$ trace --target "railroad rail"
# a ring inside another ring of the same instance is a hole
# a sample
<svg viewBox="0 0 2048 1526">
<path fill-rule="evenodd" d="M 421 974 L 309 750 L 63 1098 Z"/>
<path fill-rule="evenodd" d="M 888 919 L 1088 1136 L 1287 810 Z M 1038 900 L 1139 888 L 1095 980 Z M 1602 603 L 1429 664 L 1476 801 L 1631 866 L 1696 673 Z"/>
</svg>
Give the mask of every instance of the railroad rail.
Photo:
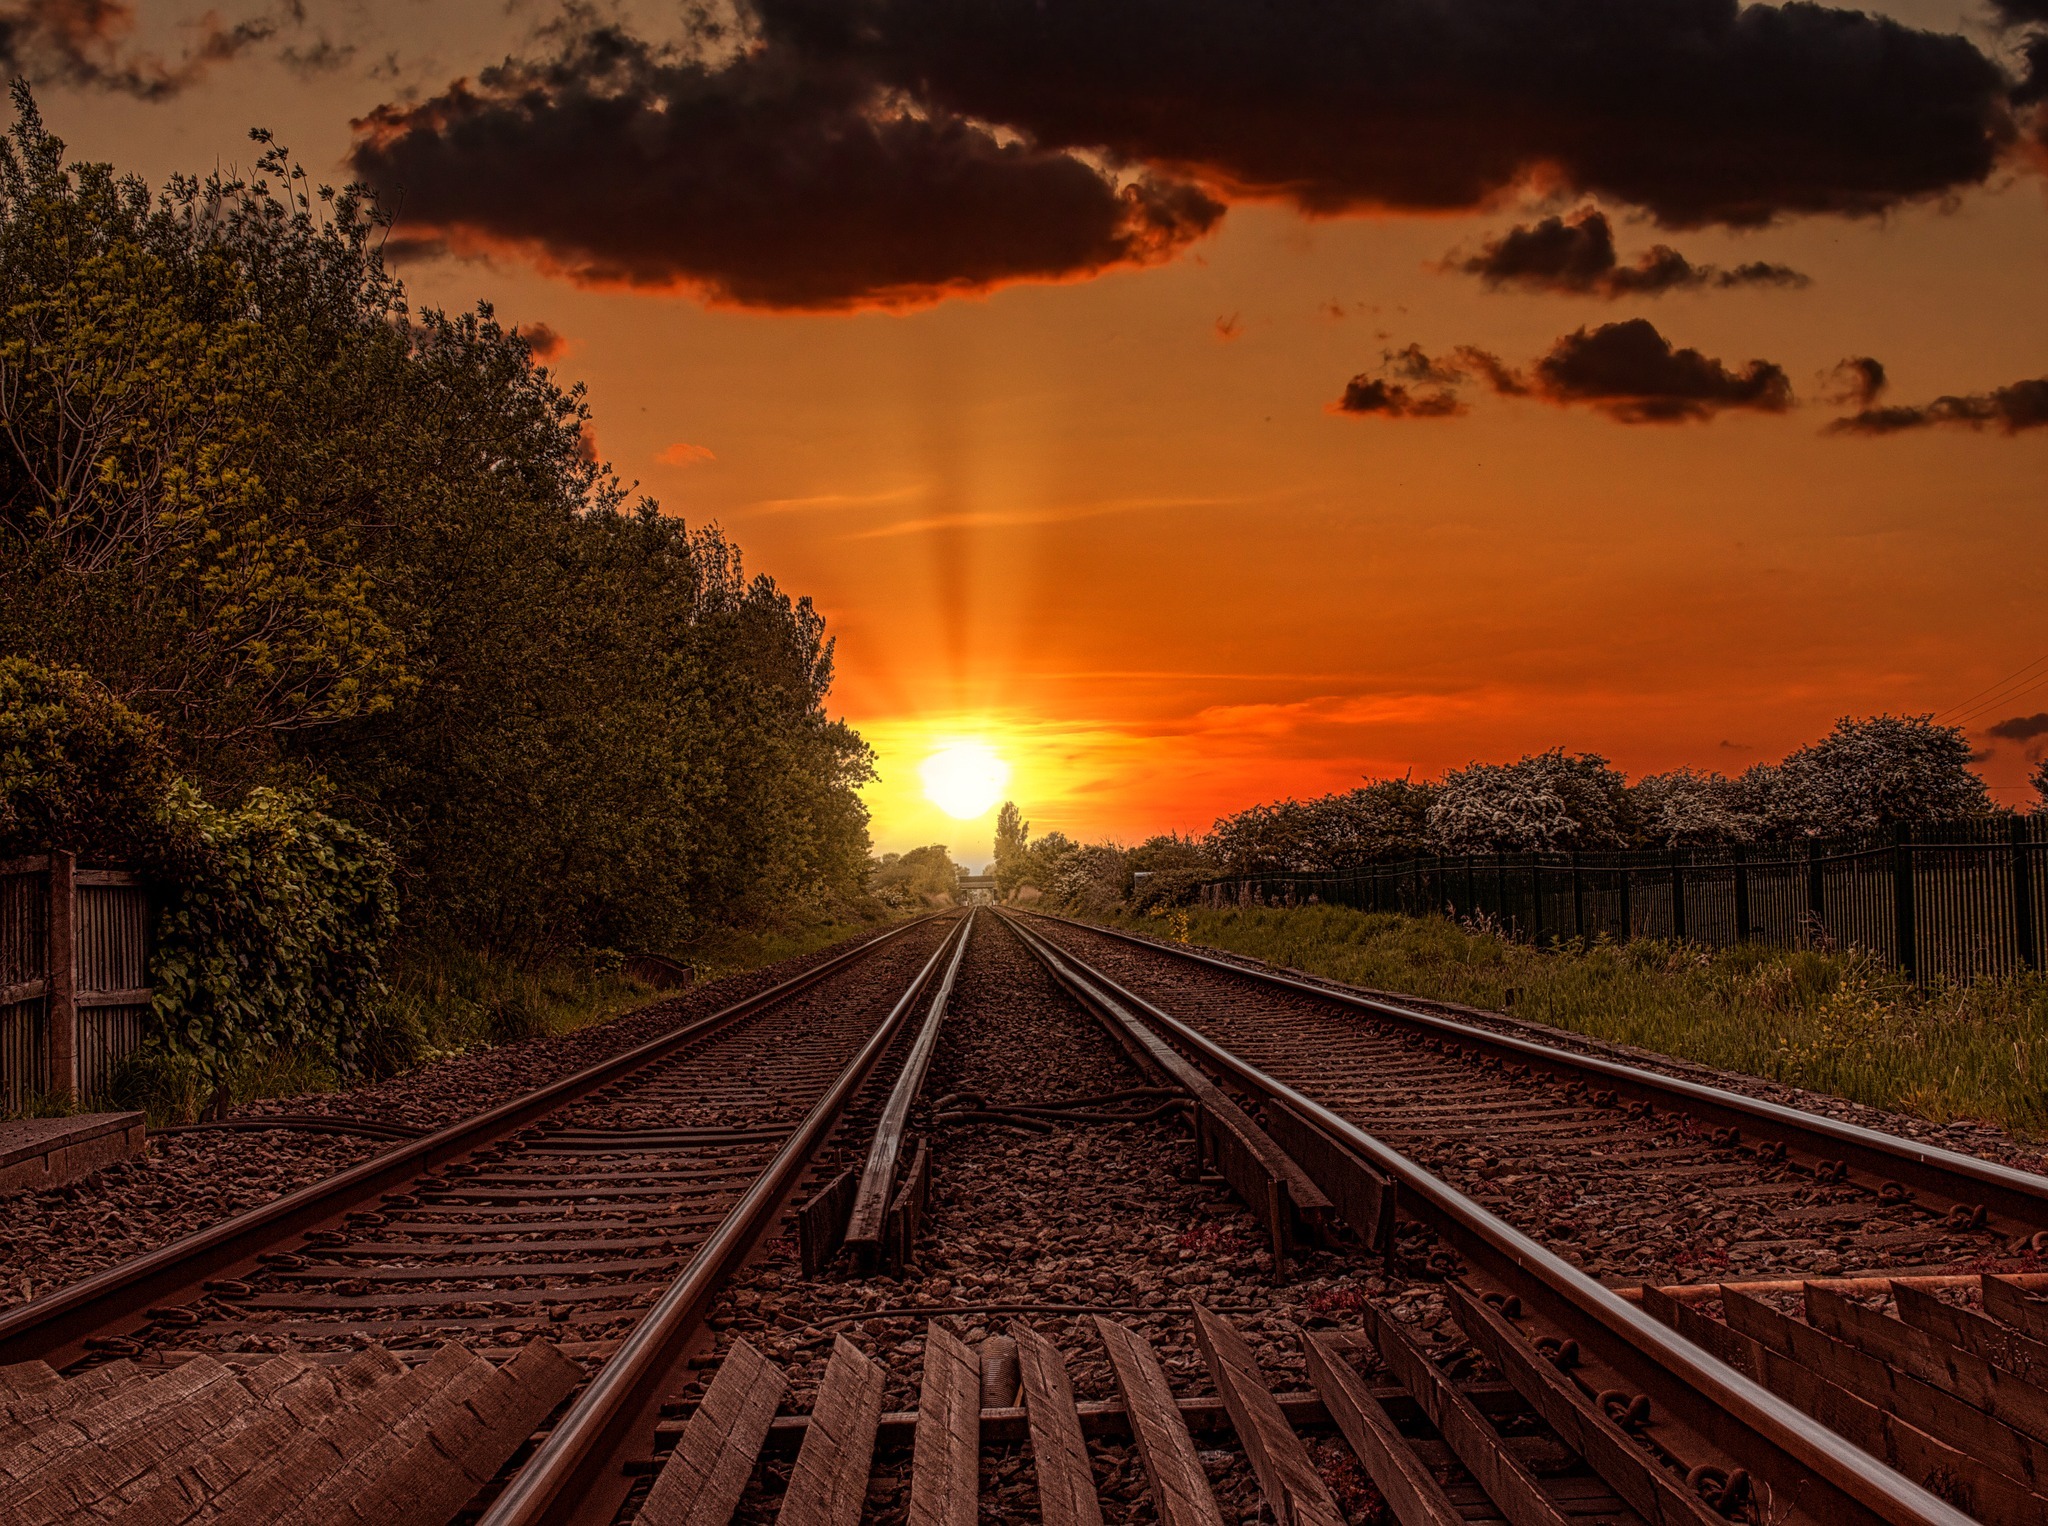
<svg viewBox="0 0 2048 1526">
<path fill-rule="evenodd" d="M 92 1514 L 129 1526 L 358 1520 L 383 1526 L 746 1523 L 854 1526 L 867 1514 L 962 1526 L 989 1519 L 1093 1526 L 1141 1480 L 1165 1526 L 1215 1526 L 1260 1500 L 1281 1525 L 1337 1526 L 1377 1498 L 1402 1526 L 1485 1520 L 1758 1526 L 2030 1526 L 2048 1519 L 2048 1305 L 2034 1259 L 2048 1184 L 2026 1173 L 1358 992 L 1063 920 L 1001 912 L 904 926 L 710 1017 L 158 1253 L 0 1317 L 0 1518 L 44 1525 Z M 1706 1236 L 1755 1248 L 1747 1260 L 1686 1255 Z M 1212 1210 L 1256 1230 L 1250 1242 L 1202 1225 Z M 804 1276 L 776 1221 L 805 1225 Z M 124 1404 L 150 1420 L 133 1435 L 110 1428 Z M 1057 1248 L 1079 1237 L 1125 1270 Z M 1038 1236 L 1040 1275 L 1014 1234 Z"/>
<path fill-rule="evenodd" d="M 67 1364 L 90 1389 L 94 1365 L 171 1367 L 150 1385 L 160 1410 L 181 1382 L 208 1393 L 231 1389 L 222 1366 L 290 1355 L 291 1371 L 259 1366 L 263 1384 L 302 1381 L 308 1357 L 331 1368 L 344 1391 L 442 1385 L 502 1409 L 511 1452 L 572 1386 L 581 1391 L 496 1505 L 494 1519 L 555 1519 L 572 1507 L 606 1520 L 630 1481 L 605 1465 L 609 1452 L 663 1384 L 712 1291 L 760 1241 L 847 1105 L 894 1042 L 966 923 L 954 920 L 940 939 L 921 917 L 720 1011 L 424 1138 L 399 1144 L 332 1178 L 0 1316 L 0 1374 L 41 1376 Z M 235 1493 L 219 1519 L 272 1519 Z M 201 1443 L 164 1417 L 174 1451 Z M 492 1371 L 512 1374 L 518 1393 L 490 1388 Z M 483 1481 L 457 1476 L 459 1506 Z M 407 1373 L 407 1352 L 433 1359 Z"/>
</svg>

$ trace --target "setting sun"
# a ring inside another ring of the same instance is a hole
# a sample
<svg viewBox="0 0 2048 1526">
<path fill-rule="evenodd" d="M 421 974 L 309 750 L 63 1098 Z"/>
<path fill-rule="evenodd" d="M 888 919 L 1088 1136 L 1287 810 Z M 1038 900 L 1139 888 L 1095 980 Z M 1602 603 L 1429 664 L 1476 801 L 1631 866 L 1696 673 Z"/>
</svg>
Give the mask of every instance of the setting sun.
<svg viewBox="0 0 2048 1526">
<path fill-rule="evenodd" d="M 996 805 L 1010 776 L 1010 767 L 986 742 L 970 741 L 947 744 L 926 758 L 919 770 L 927 799 L 956 820 L 971 820 L 984 815 Z"/>
</svg>

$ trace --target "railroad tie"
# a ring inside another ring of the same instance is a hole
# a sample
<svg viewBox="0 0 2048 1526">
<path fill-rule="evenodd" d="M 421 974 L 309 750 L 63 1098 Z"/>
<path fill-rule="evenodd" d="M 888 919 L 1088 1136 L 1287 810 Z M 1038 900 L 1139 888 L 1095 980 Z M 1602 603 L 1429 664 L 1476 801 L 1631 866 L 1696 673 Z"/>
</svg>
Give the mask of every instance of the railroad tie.
<svg viewBox="0 0 2048 1526">
<path fill-rule="evenodd" d="M 1053 1343 L 1026 1323 L 1012 1323 L 1044 1526 L 1102 1526 L 1102 1512 L 1076 1407 L 1071 1377 L 1061 1354 Z"/>
<path fill-rule="evenodd" d="M 1098 1314 L 1093 1322 L 1108 1352 L 1116 1385 L 1121 1394 L 1161 1526 L 1223 1526 L 1222 1517 L 1188 1429 L 1150 1343 L 1126 1326 Z"/>
<path fill-rule="evenodd" d="M 974 1526 L 978 1512 L 981 1370 L 978 1354 L 934 1320 L 927 1325 L 908 1515 L 909 1526 Z"/>
<path fill-rule="evenodd" d="M 1232 1322 L 1196 1302 L 1193 1306 L 1196 1336 L 1217 1389 L 1279 1526 L 1344 1526 L 1345 1517 L 1316 1470 L 1307 1450 L 1274 1399 L 1249 1345 Z"/>
<path fill-rule="evenodd" d="M 643 1526 L 726 1526 L 747 1485 L 776 1412 L 789 1391 L 785 1375 L 749 1342 L 735 1340 L 635 1519 Z"/>
<path fill-rule="evenodd" d="M 781 1526 L 857 1526 L 867 1488 L 885 1384 L 885 1369 L 865 1356 L 843 1334 L 837 1337 L 778 1516 Z"/>
</svg>

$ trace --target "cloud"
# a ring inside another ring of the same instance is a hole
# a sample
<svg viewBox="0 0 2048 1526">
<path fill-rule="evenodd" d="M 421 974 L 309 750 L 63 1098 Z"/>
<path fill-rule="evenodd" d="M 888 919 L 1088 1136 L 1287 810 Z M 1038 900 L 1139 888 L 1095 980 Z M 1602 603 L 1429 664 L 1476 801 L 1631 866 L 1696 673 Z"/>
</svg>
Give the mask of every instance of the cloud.
<svg viewBox="0 0 2048 1526">
<path fill-rule="evenodd" d="M 857 67 L 939 110 L 1010 126 L 1046 149 L 1075 148 L 1198 178 L 1236 195 L 1283 198 L 1312 213 L 1475 209 L 1533 183 L 1643 208 L 1667 225 L 1760 224 L 1787 213 L 1865 214 L 1983 181 L 2012 133 L 2004 71 L 1967 39 L 1844 8 L 1700 0 L 1381 0 L 1352 4 L 1227 0 L 756 0 L 764 34 L 807 54 Z"/>
<path fill-rule="evenodd" d="M 1445 268 L 1478 276 L 1490 289 L 1510 285 L 1533 291 L 1603 296 L 1654 295 L 1677 289 L 1728 288 L 1751 285 L 1804 286 L 1809 278 L 1787 266 L 1755 261 L 1727 269 L 1712 265 L 1695 265 L 1671 246 L 1657 243 L 1627 266 L 1620 263 L 1609 219 L 1597 209 L 1585 208 L 1569 219 L 1553 215 L 1530 225 L 1518 225 L 1484 244 L 1476 255 L 1446 257 Z"/>
<path fill-rule="evenodd" d="M 1913 406 L 1866 407 L 1855 414 L 1834 420 L 1827 427 L 1828 433 L 1884 435 L 1937 426 L 1956 426 L 1979 430 L 1993 426 L 2006 435 L 2048 426 L 2048 377 L 2015 382 L 1986 393 L 1941 396 L 1926 404 Z"/>
<path fill-rule="evenodd" d="M 1995 724 L 1986 729 L 1988 735 L 2017 742 L 2025 742 L 2048 734 L 2048 712 L 2026 716 L 2017 716 Z"/>
<path fill-rule="evenodd" d="M 716 460 L 715 453 L 707 447 L 684 442 L 678 442 L 665 447 L 655 459 L 664 464 L 679 467 L 685 467 Z"/>
<path fill-rule="evenodd" d="M 1455 416 L 1468 411 L 1454 392 L 1441 389 L 1423 393 L 1412 392 L 1406 385 L 1362 374 L 1353 378 L 1334 407 L 1336 411 L 1359 415 L 1376 415 L 1394 418 L 1439 418 Z"/>
<path fill-rule="evenodd" d="M 352 167 L 404 214 L 413 252 L 441 246 L 460 252 L 514 251 L 583 284 L 694 290 L 714 302 L 775 309 L 831 310 L 920 304 L 1016 282 L 1074 279 L 1164 260 L 1214 226 L 1224 208 L 1192 183 L 1148 173 L 1115 173 L 1098 162 L 884 90 L 860 71 L 756 45 L 719 64 L 654 46 L 611 27 L 571 37 L 552 61 L 509 61 L 416 106 L 384 106 L 358 123 Z"/>
<path fill-rule="evenodd" d="M 1730 408 L 1782 413 L 1794 399 L 1788 377 L 1780 365 L 1757 359 L 1736 371 L 1692 348 L 1676 348 L 1647 320 L 1633 319 L 1588 330 L 1584 327 L 1562 338 L 1532 369 L 1535 393 L 1559 405 L 1586 403 L 1625 423 L 1674 422 L 1705 419 Z"/>
<path fill-rule="evenodd" d="M 1378 376 L 1364 373 L 1350 381 L 1335 411 L 1396 417 L 1446 417 L 1466 411 L 1456 387 L 1474 380 L 1503 396 L 1532 396 L 1559 406 L 1586 405 L 1628 424 L 1701 421 L 1730 408 L 1782 413 L 1795 401 L 1786 372 L 1771 361 L 1753 360 L 1736 370 L 1691 348 L 1677 349 L 1646 320 L 1634 319 L 1564 335 L 1525 371 L 1510 366 L 1495 355 L 1473 346 L 1461 346 L 1444 359 L 1433 359 L 1415 345 L 1384 355 Z M 1436 390 L 1419 395 L 1410 394 L 1406 383 L 1427 384 Z"/>
<path fill-rule="evenodd" d="M 197 39 L 175 59 L 148 52 L 124 52 L 124 42 L 135 29 L 135 11 L 121 0 L 14 0 L 0 6 L 0 76 L 129 95 L 147 101 L 167 100 L 197 82 L 214 66 L 230 61 L 277 34 L 278 22 L 264 15 L 227 26 L 210 11 L 196 23 Z"/>
<path fill-rule="evenodd" d="M 535 359 L 545 362 L 550 362 L 560 357 L 567 349 L 568 339 L 546 322 L 536 322 L 519 326 L 518 334 L 527 344 Z"/>
<path fill-rule="evenodd" d="M 1886 369 L 1877 359 L 1866 356 L 1843 358 L 1823 379 L 1821 400 L 1839 405 L 1869 408 L 1889 385 Z"/>
</svg>

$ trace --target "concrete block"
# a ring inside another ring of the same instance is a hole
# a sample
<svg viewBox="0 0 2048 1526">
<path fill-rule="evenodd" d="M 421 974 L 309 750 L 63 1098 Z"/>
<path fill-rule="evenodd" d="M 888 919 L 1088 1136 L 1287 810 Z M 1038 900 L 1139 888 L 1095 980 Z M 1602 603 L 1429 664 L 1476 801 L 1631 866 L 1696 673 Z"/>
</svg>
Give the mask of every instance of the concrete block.
<svg viewBox="0 0 2048 1526">
<path fill-rule="evenodd" d="M 140 1158 L 144 1152 L 146 1131 L 144 1115 L 139 1112 L 89 1114 L 0 1122 L 0 1192 L 47 1189 L 68 1184 L 117 1161 Z"/>
</svg>

